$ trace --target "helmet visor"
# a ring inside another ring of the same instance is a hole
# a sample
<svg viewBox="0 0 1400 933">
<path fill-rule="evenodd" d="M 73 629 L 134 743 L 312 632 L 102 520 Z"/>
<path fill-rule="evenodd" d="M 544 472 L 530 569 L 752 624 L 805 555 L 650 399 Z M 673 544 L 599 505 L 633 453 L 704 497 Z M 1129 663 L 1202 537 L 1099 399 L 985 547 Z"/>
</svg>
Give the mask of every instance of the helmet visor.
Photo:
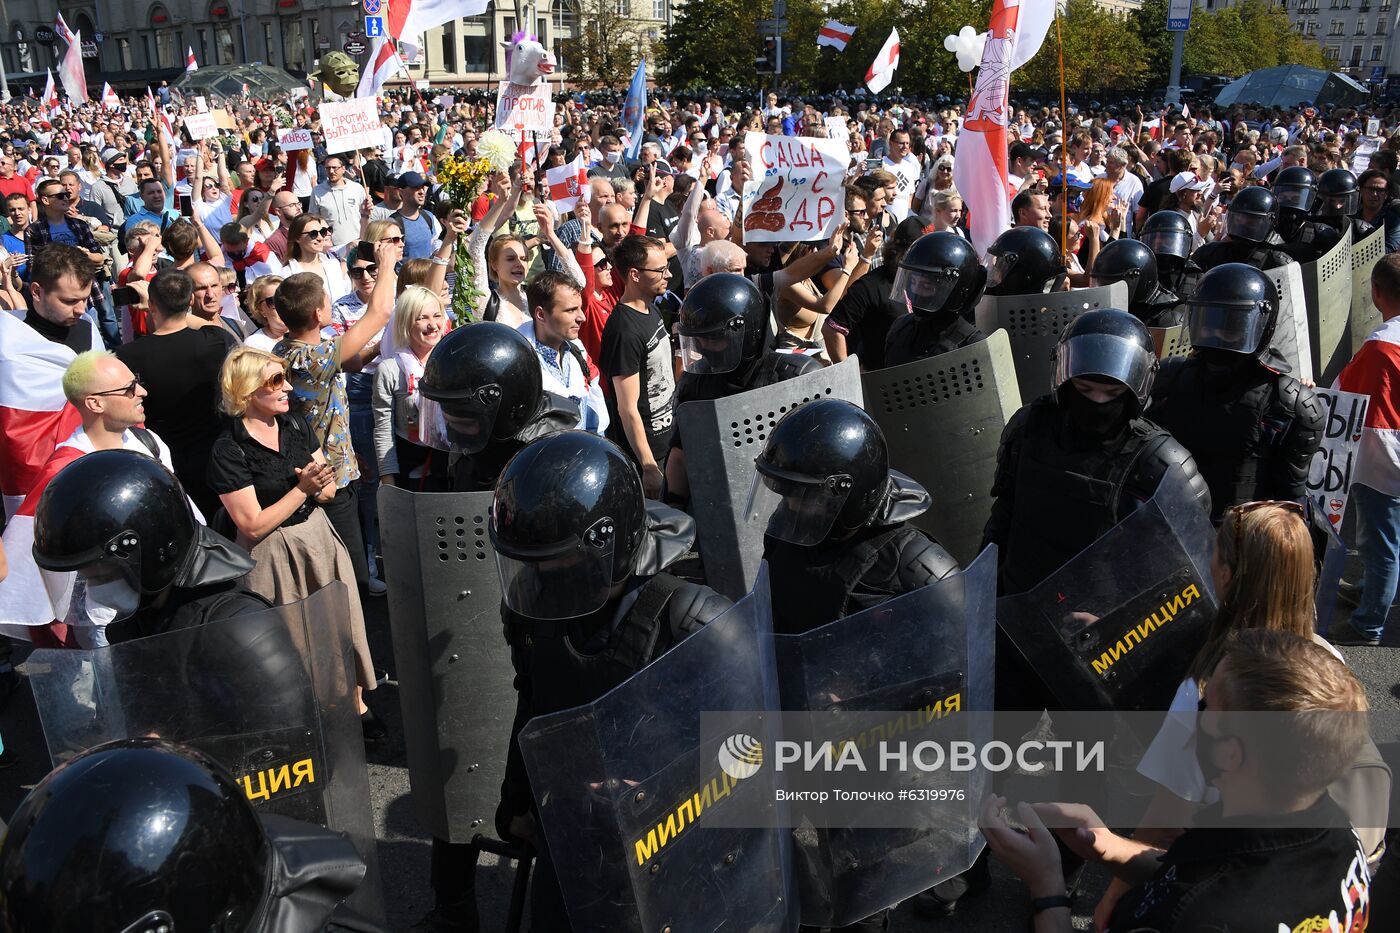
<svg viewBox="0 0 1400 933">
<path fill-rule="evenodd" d="M 463 453 L 474 454 L 485 449 L 493 438 L 493 432 L 501 404 L 502 394 L 501 388 L 495 384 L 489 384 L 468 395 L 441 401 L 440 405 L 449 438 Z"/>
<path fill-rule="evenodd" d="M 1105 333 L 1090 333 L 1073 337 L 1059 345 L 1056 358 L 1056 366 L 1052 389 L 1057 389 L 1071 378 L 1093 376 L 1113 379 L 1126 385 L 1140 401 L 1147 397 L 1157 365 L 1157 359 L 1136 343 L 1124 337 Z"/>
<path fill-rule="evenodd" d="M 1284 186 L 1274 188 L 1273 191 L 1276 203 L 1280 209 L 1288 209 L 1307 212 L 1311 210 L 1316 200 L 1316 192 L 1315 188 L 1303 186 Z"/>
<path fill-rule="evenodd" d="M 891 300 L 904 303 L 911 311 L 932 314 L 943 310 L 958 286 L 960 277 L 955 269 L 914 269 L 901 267 L 897 272 L 890 296 Z"/>
<path fill-rule="evenodd" d="M 1196 348 L 1209 347 L 1251 355 L 1255 354 L 1260 350 L 1266 325 L 1266 314 L 1256 305 L 1189 304 L 1188 309 L 1188 323 L 1191 345 Z"/>
<path fill-rule="evenodd" d="M 1006 280 L 1017 263 L 1017 254 L 1013 252 L 1006 252 L 998 254 L 990 256 L 987 272 L 987 281 L 986 286 L 989 290 L 1001 287 Z"/>
<path fill-rule="evenodd" d="M 793 478 L 766 467 L 761 462 L 749 493 L 746 517 L 748 523 L 758 525 L 766 534 L 799 546 L 812 546 L 826 540 L 845 505 L 851 486 L 850 477 L 840 473 L 815 482 L 810 478 Z"/>
<path fill-rule="evenodd" d="M 682 333 L 679 338 L 680 350 L 684 371 L 693 374 L 713 374 L 730 372 L 738 368 L 743 359 L 745 331 L 743 318 L 735 318 L 729 323 L 736 326 L 729 326 L 701 333 L 688 334 Z"/>
<path fill-rule="evenodd" d="M 75 603 L 80 600 L 88 623 L 103 625 L 135 615 L 141 604 L 139 557 L 134 557 L 130 560 L 103 560 L 77 569 L 73 595 Z"/>
<path fill-rule="evenodd" d="M 1226 233 L 1233 238 L 1258 243 L 1266 242 L 1274 227 L 1273 218 L 1268 215 L 1239 212 L 1229 212 L 1226 217 Z"/>
<path fill-rule="evenodd" d="M 1320 216 L 1351 216 L 1359 210 L 1359 194 L 1355 191 L 1342 194 L 1331 195 L 1320 198 L 1316 207 L 1316 213 Z"/>
<path fill-rule="evenodd" d="M 511 610 L 528 618 L 540 620 L 555 620 L 579 617 L 595 612 L 607 603 L 612 591 L 614 540 L 612 520 L 605 518 L 596 523 L 581 540 L 550 548 L 535 549 L 538 553 L 518 552 L 513 557 L 497 549 L 496 560 L 504 601 Z"/>
<path fill-rule="evenodd" d="M 1172 256 L 1184 260 L 1190 255 L 1191 237 L 1187 231 L 1169 229 L 1165 230 L 1145 232 L 1141 238 L 1143 243 L 1157 256 Z"/>
</svg>

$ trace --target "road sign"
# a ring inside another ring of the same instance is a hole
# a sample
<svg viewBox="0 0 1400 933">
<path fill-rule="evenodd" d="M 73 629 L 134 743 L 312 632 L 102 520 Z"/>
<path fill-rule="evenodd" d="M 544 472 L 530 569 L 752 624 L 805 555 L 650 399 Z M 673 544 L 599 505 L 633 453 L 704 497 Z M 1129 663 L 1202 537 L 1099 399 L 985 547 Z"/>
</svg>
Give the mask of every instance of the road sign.
<svg viewBox="0 0 1400 933">
<path fill-rule="evenodd" d="M 788 19 L 767 19 L 758 21 L 757 26 L 759 33 L 775 35 L 786 31 L 788 27 Z"/>
<path fill-rule="evenodd" d="M 372 38 L 379 38 L 385 35 L 383 18 L 376 16 L 367 16 L 365 20 L 365 36 Z"/>
<path fill-rule="evenodd" d="M 322 35 L 317 37 L 317 45 L 318 49 L 325 50 L 331 48 L 331 42 L 329 36 Z"/>
<path fill-rule="evenodd" d="M 374 15 L 379 13 L 383 6 L 383 0 L 363 0 L 363 7 L 367 15 Z"/>
<path fill-rule="evenodd" d="M 346 40 L 343 46 L 344 52 L 355 57 L 364 54 L 368 48 L 367 44 L 361 39 L 352 37 Z"/>
<path fill-rule="evenodd" d="M 773 12 L 775 17 L 780 18 L 785 17 L 786 11 L 786 0 L 774 0 L 773 5 Z"/>
<path fill-rule="evenodd" d="M 1189 31 L 1189 26 L 1192 4 L 1192 0 L 1168 0 L 1167 19 L 1167 31 Z"/>
</svg>

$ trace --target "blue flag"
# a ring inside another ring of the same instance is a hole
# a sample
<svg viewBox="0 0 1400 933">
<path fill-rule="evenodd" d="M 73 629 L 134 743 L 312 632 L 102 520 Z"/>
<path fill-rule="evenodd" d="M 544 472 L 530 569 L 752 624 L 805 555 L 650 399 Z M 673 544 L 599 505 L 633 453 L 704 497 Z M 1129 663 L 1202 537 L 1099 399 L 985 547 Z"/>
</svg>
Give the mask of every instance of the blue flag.
<svg viewBox="0 0 1400 933">
<path fill-rule="evenodd" d="M 638 159 L 643 140 L 644 117 L 647 103 L 647 90 L 644 58 L 639 63 L 630 83 L 628 94 L 622 114 L 622 124 L 630 135 L 630 143 L 625 152 L 626 158 L 630 160 Z"/>
</svg>

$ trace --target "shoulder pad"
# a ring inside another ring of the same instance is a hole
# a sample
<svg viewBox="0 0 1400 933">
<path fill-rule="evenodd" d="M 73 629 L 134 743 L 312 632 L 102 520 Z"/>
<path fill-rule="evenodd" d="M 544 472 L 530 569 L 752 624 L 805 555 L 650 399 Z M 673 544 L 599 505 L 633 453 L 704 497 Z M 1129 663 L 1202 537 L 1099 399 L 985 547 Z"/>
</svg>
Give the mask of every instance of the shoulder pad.
<svg viewBox="0 0 1400 933">
<path fill-rule="evenodd" d="M 773 371 L 779 381 L 784 381 L 805 374 L 818 371 L 824 368 L 823 364 L 816 358 L 807 354 L 772 352 L 776 358 L 773 364 Z"/>
<path fill-rule="evenodd" d="M 729 599 L 705 585 L 688 582 L 683 582 L 674 592 L 669 601 L 667 609 L 667 617 L 677 641 L 719 617 L 733 605 Z"/>
<path fill-rule="evenodd" d="M 907 592 L 944 578 L 960 570 L 959 564 L 947 551 L 923 532 L 910 528 L 900 550 L 898 562 L 898 575 L 902 591 Z"/>
<path fill-rule="evenodd" d="M 1201 474 L 1192 454 L 1169 433 L 1154 424 L 1141 419 L 1136 419 L 1150 428 L 1153 434 L 1146 439 L 1124 483 L 1124 491 L 1141 502 L 1152 498 L 1161 482 L 1169 473 L 1176 472 L 1189 492 L 1209 511 L 1210 507 L 1210 493 L 1205 479 Z"/>
<path fill-rule="evenodd" d="M 1321 430 L 1326 417 L 1324 405 L 1315 390 L 1303 384 L 1291 376 L 1280 376 L 1278 388 L 1280 403 L 1299 423 L 1301 427 L 1310 430 Z"/>
</svg>

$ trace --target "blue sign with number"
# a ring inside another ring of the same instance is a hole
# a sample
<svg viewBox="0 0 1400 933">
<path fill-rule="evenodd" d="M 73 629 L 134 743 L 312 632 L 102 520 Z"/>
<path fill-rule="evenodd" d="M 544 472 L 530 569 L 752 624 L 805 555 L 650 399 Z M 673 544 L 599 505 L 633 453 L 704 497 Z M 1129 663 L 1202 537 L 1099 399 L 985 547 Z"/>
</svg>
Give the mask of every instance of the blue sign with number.
<svg viewBox="0 0 1400 933">
<path fill-rule="evenodd" d="M 383 4 L 383 0 L 363 0 L 363 7 L 366 14 L 371 15 L 378 14 L 382 8 Z"/>
<path fill-rule="evenodd" d="M 376 16 L 368 16 L 365 20 L 365 35 L 370 38 L 379 38 L 385 35 L 383 18 Z"/>
</svg>

